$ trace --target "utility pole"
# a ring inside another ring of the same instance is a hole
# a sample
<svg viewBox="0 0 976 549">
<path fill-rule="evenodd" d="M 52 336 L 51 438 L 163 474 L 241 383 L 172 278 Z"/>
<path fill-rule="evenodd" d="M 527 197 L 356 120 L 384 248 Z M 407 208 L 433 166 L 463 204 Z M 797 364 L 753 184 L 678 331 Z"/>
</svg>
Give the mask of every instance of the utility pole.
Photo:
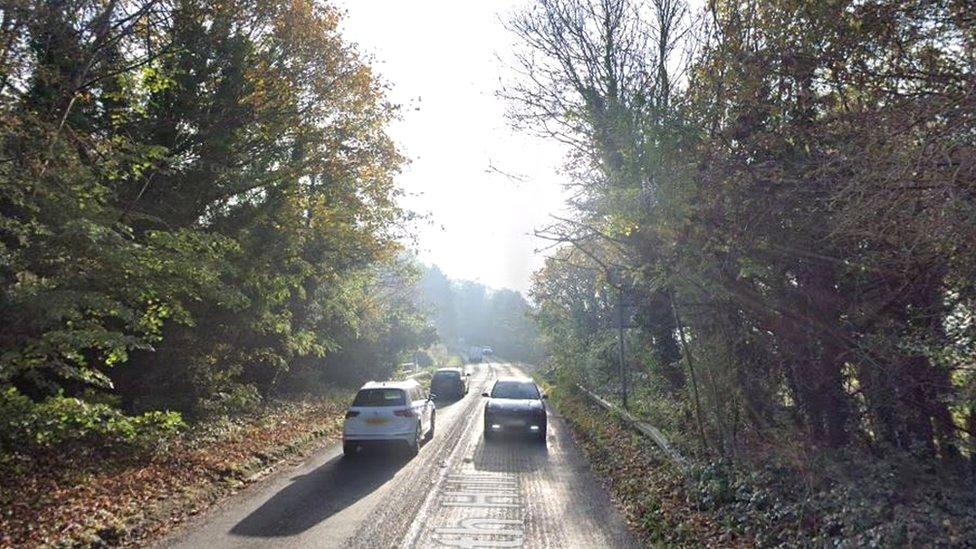
<svg viewBox="0 0 976 549">
<path fill-rule="evenodd" d="M 623 277 L 615 270 L 618 293 L 618 313 L 617 324 L 618 332 L 619 362 L 619 373 L 621 384 L 621 397 L 624 410 L 628 410 L 628 375 L 625 360 L 625 342 L 624 338 L 625 318 L 625 305 Z"/>
<path fill-rule="evenodd" d="M 619 358 L 622 393 L 622 402 L 624 410 L 628 410 L 628 377 L 625 362 L 624 320 L 623 288 L 621 287 L 618 293 L 618 320 Z"/>
</svg>

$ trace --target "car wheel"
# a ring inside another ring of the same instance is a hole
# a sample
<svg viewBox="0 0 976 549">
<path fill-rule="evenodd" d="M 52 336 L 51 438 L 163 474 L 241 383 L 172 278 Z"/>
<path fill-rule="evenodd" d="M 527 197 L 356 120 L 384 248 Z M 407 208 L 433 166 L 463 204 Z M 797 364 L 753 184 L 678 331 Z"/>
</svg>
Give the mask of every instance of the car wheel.
<svg viewBox="0 0 976 549">
<path fill-rule="evenodd" d="M 416 427 L 414 436 L 412 441 L 408 442 L 408 453 L 411 457 L 416 456 L 419 452 L 421 441 L 421 427 L 419 422 Z"/>
<path fill-rule="evenodd" d="M 345 457 L 350 458 L 355 457 L 358 451 L 359 447 L 358 443 L 350 442 L 343 442 L 343 453 Z"/>
<path fill-rule="evenodd" d="M 543 423 L 540 427 L 540 431 L 535 434 L 536 440 L 541 443 L 546 443 L 547 439 L 547 424 Z"/>
</svg>

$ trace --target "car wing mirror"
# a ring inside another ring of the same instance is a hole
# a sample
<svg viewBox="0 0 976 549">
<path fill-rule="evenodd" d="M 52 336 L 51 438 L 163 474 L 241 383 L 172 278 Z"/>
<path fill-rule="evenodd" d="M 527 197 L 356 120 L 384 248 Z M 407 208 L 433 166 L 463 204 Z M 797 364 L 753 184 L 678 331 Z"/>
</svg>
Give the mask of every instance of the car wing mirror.
<svg viewBox="0 0 976 549">
<path fill-rule="evenodd" d="M 541 398 L 544 399 L 548 399 L 548 395 L 546 394 L 542 394 Z"/>
<path fill-rule="evenodd" d="M 484 392 L 480 395 L 483 397 L 489 397 L 489 393 L 485 392 Z"/>
<path fill-rule="evenodd" d="M 428 396 L 427 400 L 430 401 L 431 401 L 437 398 L 437 395 L 434 393 L 429 393 Z"/>
</svg>

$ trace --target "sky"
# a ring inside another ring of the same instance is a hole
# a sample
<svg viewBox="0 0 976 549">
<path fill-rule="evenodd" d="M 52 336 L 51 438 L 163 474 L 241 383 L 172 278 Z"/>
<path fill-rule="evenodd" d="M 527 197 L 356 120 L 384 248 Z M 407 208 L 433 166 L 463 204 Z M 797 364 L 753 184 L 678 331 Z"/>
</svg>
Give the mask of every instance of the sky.
<svg viewBox="0 0 976 549">
<path fill-rule="evenodd" d="M 543 227 L 553 214 L 564 210 L 565 196 L 558 173 L 565 153 L 559 144 L 510 129 L 505 118 L 507 102 L 495 96 L 503 81 L 511 77 L 503 62 L 513 48 L 513 36 L 503 27 L 503 19 L 526 0 L 475 1 L 441 0 L 338 0 L 338 5 L 347 11 L 341 30 L 347 41 L 357 42 L 360 52 L 372 58 L 372 64 L 382 80 L 390 86 L 389 99 L 402 106 L 402 119 L 394 123 L 389 132 L 410 160 L 398 182 L 408 195 L 401 204 L 429 218 L 416 226 L 416 250 L 421 261 L 436 264 L 451 278 L 477 281 L 493 288 L 529 289 L 531 273 L 542 265 L 544 254 L 535 252 L 548 244 L 532 235 L 534 229 Z"/>
</svg>

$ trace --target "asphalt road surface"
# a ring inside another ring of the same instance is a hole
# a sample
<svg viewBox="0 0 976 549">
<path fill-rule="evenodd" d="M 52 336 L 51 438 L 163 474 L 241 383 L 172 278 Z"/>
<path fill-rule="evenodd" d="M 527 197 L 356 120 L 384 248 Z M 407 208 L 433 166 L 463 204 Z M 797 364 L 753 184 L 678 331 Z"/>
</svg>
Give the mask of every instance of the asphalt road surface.
<svg viewBox="0 0 976 549">
<path fill-rule="evenodd" d="M 521 373 L 510 365 L 495 363 L 474 367 L 469 394 L 457 402 L 438 403 L 436 433 L 415 458 L 409 459 L 401 452 L 376 451 L 345 460 L 339 444 L 320 451 L 300 465 L 277 473 L 231 498 L 201 516 L 183 531 L 163 541 L 161 546 L 217 549 L 223 547 L 534 547 L 598 548 L 638 546 L 603 488 L 593 476 L 562 420 L 550 412 L 547 446 L 528 440 L 494 440 L 486 444 L 482 436 L 483 389 L 497 376 Z"/>
</svg>

